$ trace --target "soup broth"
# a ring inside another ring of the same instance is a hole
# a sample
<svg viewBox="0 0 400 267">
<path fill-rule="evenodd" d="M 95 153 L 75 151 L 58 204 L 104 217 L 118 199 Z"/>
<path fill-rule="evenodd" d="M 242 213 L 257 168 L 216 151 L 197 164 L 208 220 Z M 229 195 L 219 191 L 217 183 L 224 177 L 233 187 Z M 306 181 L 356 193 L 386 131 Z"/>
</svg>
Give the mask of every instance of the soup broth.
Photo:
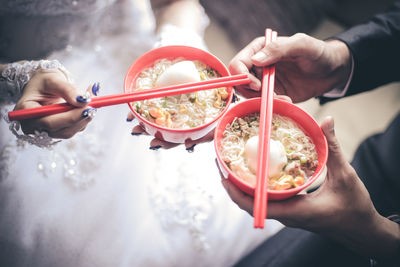
<svg viewBox="0 0 400 267">
<path fill-rule="evenodd" d="M 284 164 L 279 165 L 279 170 L 274 175 L 269 177 L 269 183 L 268 188 L 272 190 L 285 190 L 303 185 L 313 174 L 317 167 L 318 163 L 318 158 L 315 147 L 312 141 L 297 125 L 294 121 L 289 118 L 279 115 L 273 114 L 271 137 L 271 142 L 281 143 L 278 145 L 282 147 Z M 258 137 L 259 131 L 259 113 L 255 113 L 239 118 L 235 118 L 232 123 L 227 125 L 221 141 L 221 150 L 223 159 L 233 173 L 254 187 L 256 183 L 256 168 L 251 168 L 249 158 L 246 154 L 246 143 L 253 137 Z M 270 155 L 270 163 L 274 160 Z"/>
<path fill-rule="evenodd" d="M 182 129 L 190 129 L 202 125 L 211 121 L 219 115 L 225 108 L 229 95 L 225 87 L 221 88 L 198 91 L 193 93 L 146 100 L 133 103 L 133 105 L 139 114 L 148 120 L 158 125 L 169 128 Z M 154 66 L 148 68 L 140 73 L 135 86 L 136 90 L 143 90 L 156 88 L 157 81 L 162 74 L 169 68 L 175 64 L 184 61 L 182 57 L 174 60 L 162 59 L 155 62 Z M 196 60 L 192 61 L 199 75 L 199 80 L 208 80 L 220 77 L 219 73 L 200 61 Z M 186 74 L 182 69 L 182 75 Z"/>
</svg>

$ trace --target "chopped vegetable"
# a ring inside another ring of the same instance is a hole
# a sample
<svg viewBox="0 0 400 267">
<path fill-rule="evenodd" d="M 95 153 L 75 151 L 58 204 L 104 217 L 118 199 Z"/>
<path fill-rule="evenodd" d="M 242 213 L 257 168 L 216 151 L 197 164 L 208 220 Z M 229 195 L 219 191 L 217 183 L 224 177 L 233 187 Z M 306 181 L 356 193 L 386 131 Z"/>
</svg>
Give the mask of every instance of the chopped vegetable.
<svg viewBox="0 0 400 267">
<path fill-rule="evenodd" d="M 294 183 L 296 187 L 303 185 L 305 180 L 304 177 L 300 176 L 298 176 L 294 179 Z"/>
</svg>

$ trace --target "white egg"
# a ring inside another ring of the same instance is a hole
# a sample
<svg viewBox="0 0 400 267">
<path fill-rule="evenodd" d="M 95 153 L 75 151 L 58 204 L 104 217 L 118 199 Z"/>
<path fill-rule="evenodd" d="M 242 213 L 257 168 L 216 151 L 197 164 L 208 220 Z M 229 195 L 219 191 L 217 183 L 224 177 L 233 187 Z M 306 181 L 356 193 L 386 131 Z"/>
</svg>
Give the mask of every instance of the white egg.
<svg viewBox="0 0 400 267">
<path fill-rule="evenodd" d="M 197 82 L 201 80 L 200 75 L 195 65 L 192 61 L 182 61 L 177 63 L 176 63 L 171 66 L 164 71 L 158 78 L 156 82 L 156 87 L 161 87 L 179 84 L 193 82 Z"/>
<path fill-rule="evenodd" d="M 270 139 L 269 162 L 269 177 L 273 177 L 279 174 L 286 163 L 287 165 L 287 159 L 285 149 L 281 142 Z M 247 161 L 249 169 L 255 174 L 257 169 L 258 151 L 258 142 L 259 136 L 254 136 L 249 138 L 245 146 L 245 157 Z"/>
</svg>

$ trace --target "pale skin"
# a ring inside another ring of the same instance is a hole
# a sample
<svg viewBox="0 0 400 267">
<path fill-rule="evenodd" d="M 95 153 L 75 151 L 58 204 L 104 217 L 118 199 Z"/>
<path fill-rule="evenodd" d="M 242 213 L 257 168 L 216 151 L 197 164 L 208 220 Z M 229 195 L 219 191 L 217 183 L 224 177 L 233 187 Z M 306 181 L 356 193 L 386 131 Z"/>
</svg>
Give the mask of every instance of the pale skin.
<svg viewBox="0 0 400 267">
<path fill-rule="evenodd" d="M 335 134 L 333 118 L 329 117 L 322 122 L 321 127 L 327 139 L 329 148 L 329 155 L 327 165 L 328 171 L 326 179 L 319 189 L 309 194 L 298 195 L 288 200 L 268 202 L 268 218 L 276 219 L 288 226 L 301 228 L 328 236 L 360 254 L 380 259 L 390 259 L 398 255 L 400 244 L 400 226 L 379 214 L 376 210 L 364 185 L 353 168 L 345 159 Z M 298 34 L 291 37 L 281 37 L 270 46 L 264 47 L 264 41 L 262 37 L 256 39 L 241 51 L 231 62 L 229 67 L 232 74 L 245 73 L 250 75 L 252 82 L 248 87 L 240 87 L 241 93 L 249 95 L 257 95 L 261 85 L 259 68 L 265 65 L 276 64 L 277 92 L 286 94 L 292 98 L 294 102 L 299 102 L 324 93 L 336 87 L 344 86 L 348 79 L 351 67 L 351 57 L 350 52 L 345 44 L 338 40 L 322 41 L 303 34 Z M 222 179 L 222 183 L 232 200 L 242 209 L 253 215 L 253 198 L 245 194 L 226 179 Z"/>
<path fill-rule="evenodd" d="M 35 131 L 46 131 L 50 137 L 64 139 L 70 138 L 80 131 L 83 131 L 92 118 L 82 116 L 82 112 L 88 108 L 88 103 L 79 103 L 76 98 L 84 93 L 74 85 L 68 82 L 64 74 L 58 70 L 41 70 L 34 75 L 25 87 L 23 94 L 15 106 L 14 110 L 33 108 L 51 104 L 66 102 L 76 107 L 78 107 L 67 112 L 48 116 L 42 117 L 43 118 L 25 120 L 21 121 L 21 127 L 24 133 L 29 134 Z M 87 90 L 90 96 L 94 96 L 91 90 L 92 86 L 89 86 Z"/>
<path fill-rule="evenodd" d="M 95 97 L 91 89 L 92 85 L 87 88 L 89 99 L 85 104 L 77 101 L 78 96 L 86 95 L 85 88 L 78 88 L 73 84 L 68 82 L 64 74 L 58 70 L 43 70 L 35 73 L 31 80 L 27 83 L 21 96 L 14 109 L 16 110 L 36 107 L 55 103 L 66 102 L 78 108 L 64 113 L 44 117 L 37 119 L 25 120 L 21 121 L 21 128 L 25 134 L 30 134 L 36 131 L 46 131 L 50 137 L 65 139 L 70 138 L 80 131 L 83 131 L 92 118 L 82 116 L 82 112 L 86 109 L 90 107 L 90 98 Z M 196 1 L 162 0 L 151 0 L 152 7 L 155 11 L 158 26 L 167 23 L 192 29 L 195 31 L 200 31 L 200 13 L 198 8 L 200 4 Z M 20 40 L 27 34 L 21 30 L 18 34 L 20 33 Z M 0 65 L 0 72 L 4 69 L 6 65 Z"/>
</svg>

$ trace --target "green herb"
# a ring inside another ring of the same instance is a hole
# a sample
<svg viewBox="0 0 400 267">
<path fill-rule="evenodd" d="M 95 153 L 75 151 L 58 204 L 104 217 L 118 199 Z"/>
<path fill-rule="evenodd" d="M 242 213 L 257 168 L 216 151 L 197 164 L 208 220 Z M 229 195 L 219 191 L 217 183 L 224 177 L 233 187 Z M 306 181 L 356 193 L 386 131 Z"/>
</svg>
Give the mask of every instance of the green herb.
<svg viewBox="0 0 400 267">
<path fill-rule="evenodd" d="M 303 164 L 307 163 L 307 158 L 304 156 L 303 155 L 300 159 L 300 163 Z"/>
<path fill-rule="evenodd" d="M 141 109 L 140 103 L 136 102 L 135 105 L 137 113 L 138 112 L 140 112 L 140 107 Z"/>
</svg>

